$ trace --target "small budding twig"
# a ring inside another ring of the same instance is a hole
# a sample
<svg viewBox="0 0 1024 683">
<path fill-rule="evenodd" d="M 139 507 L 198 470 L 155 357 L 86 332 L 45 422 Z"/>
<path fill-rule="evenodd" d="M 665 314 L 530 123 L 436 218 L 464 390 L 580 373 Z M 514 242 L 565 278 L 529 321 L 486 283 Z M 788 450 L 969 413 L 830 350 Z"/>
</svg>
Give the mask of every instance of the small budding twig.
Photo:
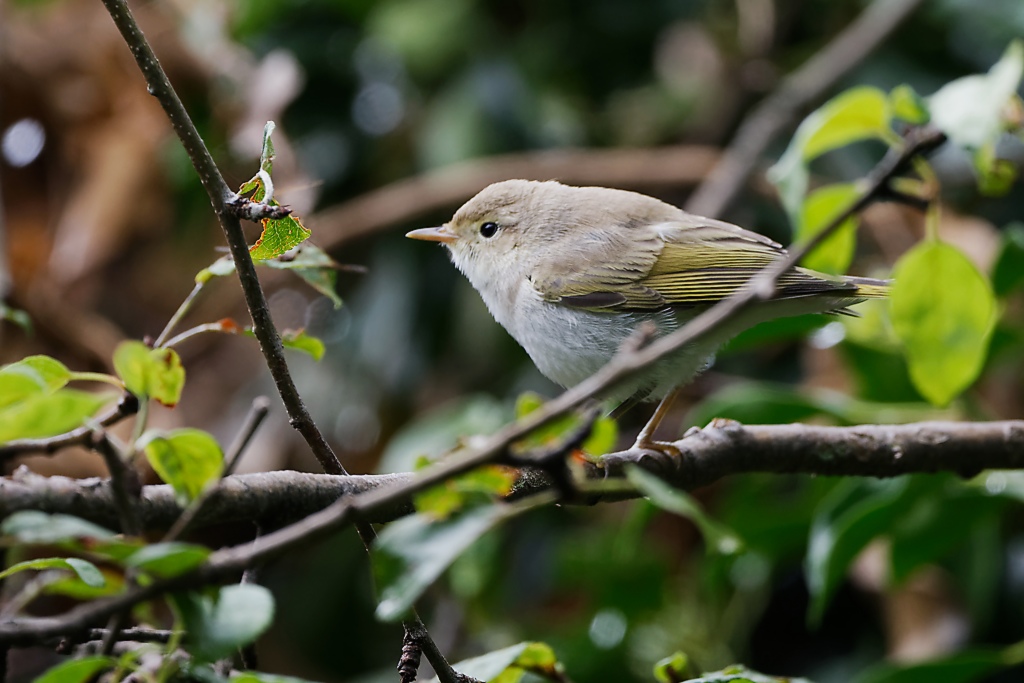
<svg viewBox="0 0 1024 683">
<path fill-rule="evenodd" d="M 143 531 L 137 505 L 142 489 L 141 482 L 136 471 L 126 462 L 124 457 L 103 429 L 96 429 L 91 432 L 91 448 L 102 455 L 110 474 L 110 485 L 123 532 L 128 535 L 139 536 Z"/>
<path fill-rule="evenodd" d="M 255 202 L 239 195 L 235 195 L 224 202 L 226 206 L 236 218 L 255 222 L 259 222 L 265 219 L 282 219 L 292 214 L 291 208 L 283 205 L 269 205 L 265 200 L 261 202 Z"/>
<path fill-rule="evenodd" d="M 413 683 L 416 679 L 421 662 L 422 650 L 419 642 L 410 631 L 406 630 L 403 639 L 401 655 L 397 668 L 401 683 Z"/>
</svg>

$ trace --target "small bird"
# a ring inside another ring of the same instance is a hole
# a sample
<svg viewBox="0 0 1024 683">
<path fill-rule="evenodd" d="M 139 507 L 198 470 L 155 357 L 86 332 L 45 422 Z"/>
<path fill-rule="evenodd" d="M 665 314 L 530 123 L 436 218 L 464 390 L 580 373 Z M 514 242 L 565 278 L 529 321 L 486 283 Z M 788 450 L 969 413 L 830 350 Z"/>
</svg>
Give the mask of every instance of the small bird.
<svg viewBox="0 0 1024 683">
<path fill-rule="evenodd" d="M 526 351 L 542 373 L 565 388 L 577 384 L 605 365 L 641 324 L 653 322 L 657 336 L 672 332 L 707 308 L 739 291 L 756 273 L 787 255 L 783 247 L 766 237 L 725 222 L 693 215 L 650 196 L 617 189 L 569 186 L 553 181 L 507 180 L 489 185 L 468 201 L 443 226 L 410 231 L 406 237 L 443 243 L 455 264 L 480 294 L 491 314 Z M 678 350 L 618 385 L 607 399 L 663 400 L 637 439 L 636 448 L 671 450 L 652 437 L 676 390 L 710 365 L 719 346 L 742 330 L 769 319 L 808 313 L 851 313 L 847 307 L 867 299 L 887 296 L 887 281 L 830 276 L 796 266 L 778 278 L 774 299 L 754 306 L 708 336 Z"/>
</svg>

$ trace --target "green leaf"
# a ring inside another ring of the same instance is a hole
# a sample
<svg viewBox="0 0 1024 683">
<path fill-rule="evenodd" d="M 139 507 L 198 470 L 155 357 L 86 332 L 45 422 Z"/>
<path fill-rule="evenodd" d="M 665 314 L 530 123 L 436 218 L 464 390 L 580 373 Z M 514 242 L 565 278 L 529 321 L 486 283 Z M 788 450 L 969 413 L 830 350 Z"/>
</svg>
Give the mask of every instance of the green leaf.
<svg viewBox="0 0 1024 683">
<path fill-rule="evenodd" d="M 16 374 L 30 377 L 38 382 L 44 391 L 51 393 L 65 386 L 71 377 L 71 372 L 64 364 L 51 357 L 43 355 L 35 355 L 24 358 L 20 361 L 6 365 L 0 370 L 0 375 Z"/>
<path fill-rule="evenodd" d="M 92 563 L 80 558 L 65 558 L 53 557 L 35 559 L 17 563 L 0 573 L 0 580 L 23 570 L 66 569 L 73 571 L 87 585 L 94 588 L 102 588 L 106 582 L 100 570 Z"/>
<path fill-rule="evenodd" d="M 263 261 L 280 256 L 305 241 L 311 234 L 294 215 L 279 219 L 262 219 L 263 232 L 254 245 L 250 249 L 250 256 L 255 261 Z M 271 137 L 276 125 L 272 121 L 268 121 L 264 130 L 263 150 L 261 156 L 261 170 L 270 175 L 274 154 Z M 267 194 L 262 179 L 258 174 L 241 186 L 239 193 L 244 194 L 252 193 L 251 199 L 255 202 L 263 202 Z M 280 206 L 272 197 L 267 203 L 271 206 Z"/>
<path fill-rule="evenodd" d="M 825 417 L 830 422 L 841 425 L 872 423 L 892 424 L 934 419 L 955 419 L 959 416 L 951 411 L 941 412 L 921 402 L 861 401 L 839 392 L 822 389 L 816 390 L 766 382 L 745 381 L 733 384 L 713 393 L 700 402 L 687 414 L 685 424 L 703 426 L 716 417 L 732 419 L 745 424 L 780 424 L 805 421 Z M 893 379 L 892 369 L 887 367 L 888 375 L 879 371 L 879 377 Z"/>
<path fill-rule="evenodd" d="M 432 487 L 414 496 L 414 503 L 417 511 L 438 520 L 447 518 L 456 511 L 466 506 L 470 500 L 492 503 L 495 497 L 504 497 L 510 493 L 517 477 L 516 471 L 510 468 L 496 465 L 486 465 Z"/>
<path fill-rule="evenodd" d="M 195 277 L 196 284 L 204 284 L 214 277 L 221 277 L 229 275 L 235 272 L 235 265 L 231 255 L 227 255 L 220 258 L 208 267 L 199 272 Z"/>
<path fill-rule="evenodd" d="M 515 416 L 518 421 L 540 408 L 544 404 L 544 399 L 538 394 L 534 392 L 524 392 L 517 397 L 515 408 Z"/>
<path fill-rule="evenodd" d="M 808 187 L 808 163 L 818 156 L 834 149 L 865 139 L 889 140 L 893 135 L 889 126 L 889 104 L 885 93 L 876 88 L 864 86 L 848 90 L 834 98 L 803 120 L 785 153 L 770 170 L 768 176 L 778 189 L 784 206 L 793 223 L 798 225 L 802 203 Z"/>
<path fill-rule="evenodd" d="M 204 593 L 194 592 L 173 594 L 172 599 L 184 623 L 187 634 L 185 647 L 193 656 L 202 661 L 214 661 L 230 655 L 240 647 L 251 643 L 270 626 L 274 613 L 274 600 L 269 590 L 257 584 L 246 583 L 220 587 L 213 597 Z"/>
<path fill-rule="evenodd" d="M 704 673 L 700 678 L 688 679 L 683 683 L 811 683 L 805 678 L 778 677 L 762 674 L 739 665 L 732 665 L 720 671 L 709 673 Z"/>
<path fill-rule="evenodd" d="M 602 415 L 595 419 L 589 435 L 581 445 L 581 449 L 590 456 L 601 456 L 613 451 L 618 441 L 618 426 L 615 420 L 608 416 Z"/>
<path fill-rule="evenodd" d="M 116 664 L 116 660 L 112 657 L 96 655 L 66 661 L 51 668 L 35 679 L 33 683 L 86 683 L 95 678 L 97 674 L 106 669 L 111 668 Z"/>
<path fill-rule="evenodd" d="M 280 337 L 283 347 L 305 353 L 310 356 L 316 361 L 320 361 L 325 353 L 326 349 L 325 345 L 319 338 L 306 334 L 305 331 L 301 330 L 285 330 L 280 333 Z M 254 330 L 250 327 L 240 331 L 245 336 L 256 339 Z"/>
<path fill-rule="evenodd" d="M 275 154 L 272 139 L 272 134 L 276 127 L 276 125 L 273 121 L 269 121 L 265 124 L 260 162 L 260 169 L 269 175 L 272 171 L 272 167 Z M 239 194 L 243 194 L 254 193 L 252 199 L 256 202 L 263 201 L 265 194 L 261 177 L 257 174 L 239 188 Z"/>
<path fill-rule="evenodd" d="M 232 672 L 231 678 L 229 679 L 231 683 L 311 683 L 310 681 L 292 676 L 287 676 L 254 671 L 246 671 L 242 672 Z"/>
<path fill-rule="evenodd" d="M 837 148 L 865 139 L 885 139 L 890 136 L 888 98 L 884 92 L 874 87 L 861 86 L 850 89 L 834 98 L 805 119 L 795 134 L 795 139 L 800 141 L 802 156 L 805 162 Z"/>
<path fill-rule="evenodd" d="M 819 624 L 830 599 L 844 578 L 851 562 L 870 541 L 888 531 L 903 510 L 894 505 L 908 485 L 908 480 L 903 478 L 879 482 L 849 479 L 843 481 L 830 492 L 821 503 L 812 524 L 805 563 L 808 587 L 811 596 L 808 617 L 811 624 Z"/>
<path fill-rule="evenodd" d="M 481 536 L 515 513 L 515 509 L 507 505 L 491 505 L 466 510 L 462 514 L 440 521 L 418 514 L 400 519 L 386 526 L 375 541 L 372 556 L 374 573 L 380 596 L 376 613 L 378 618 L 387 621 L 394 621 L 403 617 L 417 599 L 465 549 Z"/>
<path fill-rule="evenodd" d="M 272 140 L 272 135 L 276 127 L 275 122 L 271 120 L 266 122 L 263 135 L 263 141 L 260 162 L 260 169 L 269 174 L 272 170 L 272 166 L 275 156 Z"/>
<path fill-rule="evenodd" d="M 25 510 L 13 513 L 0 524 L 0 533 L 7 536 L 12 536 L 22 543 L 43 544 L 51 544 L 81 539 L 104 540 L 112 539 L 116 536 L 114 532 L 77 517 L 59 514 L 50 514 L 35 510 Z"/>
<path fill-rule="evenodd" d="M 163 481 L 174 489 L 179 504 L 185 505 L 196 498 L 210 485 L 217 481 L 223 469 L 223 454 L 216 440 L 205 431 L 189 428 L 184 428 L 167 432 L 149 431 L 139 440 L 139 446 L 145 453 L 150 464 Z"/>
<path fill-rule="evenodd" d="M 250 256 L 255 261 L 263 261 L 277 257 L 302 243 L 312 235 L 311 231 L 303 226 L 298 218 L 290 215 L 280 219 L 266 219 L 262 220 L 263 230 L 261 235 L 250 249 Z M 276 201 L 270 203 L 276 206 Z"/>
<path fill-rule="evenodd" d="M 580 425 L 580 415 L 568 414 L 534 430 L 515 444 L 515 448 L 520 451 L 556 445 Z M 599 456 L 611 451 L 615 446 L 618 435 L 618 428 L 613 419 L 606 417 L 598 417 L 594 422 L 590 433 L 581 445 L 583 451 L 592 456 Z M 521 419 L 542 406 L 544 402 L 543 398 L 534 392 L 525 392 L 517 397 L 515 409 L 516 419 Z"/>
<path fill-rule="evenodd" d="M 286 330 L 281 333 L 282 345 L 286 348 L 303 352 L 309 355 L 316 361 L 321 361 L 325 352 L 325 345 L 319 338 L 309 335 L 303 330 Z"/>
<path fill-rule="evenodd" d="M 902 667 L 886 664 L 876 667 L 857 679 L 857 683 L 943 683 L 972 683 L 980 680 L 985 676 L 1009 665 L 1005 653 L 997 651 L 965 651 L 940 660 Z"/>
<path fill-rule="evenodd" d="M 723 554 L 734 554 L 740 551 L 744 544 L 738 536 L 726 527 L 708 517 L 694 499 L 686 493 L 673 487 L 657 476 L 636 466 L 629 466 L 626 471 L 627 479 L 652 503 L 658 507 L 688 519 L 696 525 L 704 537 L 708 549 Z"/>
<path fill-rule="evenodd" d="M 115 351 L 113 359 L 115 370 L 124 383 L 127 390 L 142 399 L 152 398 L 167 406 L 175 406 L 179 400 L 185 379 L 185 374 L 178 354 L 172 349 L 163 348 L 153 349 L 138 341 L 125 341 L 120 344 Z"/>
<path fill-rule="evenodd" d="M 522 642 L 515 645 L 461 661 L 452 665 L 453 669 L 463 675 L 483 681 L 495 681 L 500 676 L 501 683 L 513 683 L 519 680 L 524 672 L 529 671 L 551 680 L 557 680 L 562 671 L 562 667 L 550 645 L 539 642 Z M 436 677 L 426 683 L 438 683 Z"/>
<path fill-rule="evenodd" d="M 905 582 L 919 567 L 946 559 L 955 552 L 962 552 L 969 538 L 976 533 L 980 526 L 998 527 L 999 511 L 1004 508 L 1005 499 L 973 490 L 955 479 L 942 486 L 945 477 L 933 479 L 925 486 L 918 485 L 907 510 L 896 522 L 891 530 L 890 579 L 893 586 Z"/>
<path fill-rule="evenodd" d="M 98 587 L 86 584 L 78 575 L 72 574 L 63 576 L 46 584 L 43 588 L 43 593 L 47 595 L 58 595 L 84 601 L 91 600 L 116 594 L 123 590 L 125 582 L 122 574 L 108 569 L 99 569 L 105 583 Z"/>
<path fill-rule="evenodd" d="M 31 335 L 33 331 L 32 323 L 30 317 L 25 311 L 11 307 L 0 301 L 0 321 L 6 320 L 22 328 L 25 333 Z"/>
<path fill-rule="evenodd" d="M 475 434 L 488 434 L 498 429 L 513 417 L 510 406 L 486 395 L 480 394 L 466 396 L 438 408 L 404 427 L 391 438 L 378 466 L 379 472 L 401 472 L 413 470 L 416 456 L 427 455 L 432 460 L 456 446 L 464 436 Z"/>
<path fill-rule="evenodd" d="M 38 394 L 0 411 L 0 443 L 21 438 L 43 438 L 61 434 L 81 426 L 90 417 L 94 415 L 114 397 L 106 393 L 89 393 L 72 389 L 61 389 L 51 394 Z"/>
<path fill-rule="evenodd" d="M 856 183 L 844 183 L 826 186 L 810 193 L 802 204 L 796 238 L 798 242 L 807 242 L 829 225 L 835 218 L 859 199 L 862 193 Z M 830 236 L 803 259 L 803 265 L 809 268 L 831 274 L 842 274 L 846 272 L 853 258 L 856 245 L 857 218 L 852 216 L 847 219 Z"/>
<path fill-rule="evenodd" d="M 25 357 L 20 361 L 3 366 L 0 370 L 0 409 L 36 395 L 53 393 L 67 384 L 71 377 L 71 373 L 66 366 L 51 357 L 40 355 Z"/>
<path fill-rule="evenodd" d="M 125 560 L 125 566 L 134 567 L 154 576 L 165 578 L 176 576 L 187 572 L 201 565 L 210 554 L 210 550 L 202 546 L 177 542 L 168 542 L 148 545 L 135 552 Z"/>
<path fill-rule="evenodd" d="M 655 680 L 659 683 L 674 683 L 681 681 L 689 668 L 689 659 L 685 653 L 677 651 L 673 654 L 658 661 L 654 666 L 653 673 Z"/>
<path fill-rule="evenodd" d="M 996 140 L 991 140 L 976 151 L 973 157 L 974 168 L 977 178 L 979 191 L 983 196 L 998 197 L 1006 195 L 1011 189 L 1018 177 L 1018 168 L 1013 162 L 996 156 Z"/>
<path fill-rule="evenodd" d="M 944 406 L 973 382 L 982 370 L 996 316 L 995 300 L 989 283 L 960 251 L 944 242 L 926 241 L 915 246 L 898 261 L 894 270 L 895 281 L 891 291 L 891 309 L 893 328 L 902 343 L 912 380 L 923 396 L 936 406 Z"/>
<path fill-rule="evenodd" d="M 903 84 L 893 89 L 889 94 L 889 102 L 893 117 L 907 122 L 914 125 L 923 125 L 929 122 L 931 115 L 929 111 L 927 101 L 922 97 L 909 85 Z"/>
<path fill-rule="evenodd" d="M 1004 119 L 1004 112 L 1014 96 L 1024 72 L 1024 42 L 1017 40 L 1009 45 L 1000 60 L 984 75 L 974 75 L 954 80 L 929 97 L 929 107 L 932 114 L 932 122 L 956 144 L 969 149 L 979 149 L 993 141 L 1006 129 L 1007 123 Z"/>
<path fill-rule="evenodd" d="M 998 297 L 1004 297 L 1024 284 L 1024 222 L 1015 222 L 1006 226 L 1002 233 L 1002 239 L 1000 251 L 992 271 L 992 284 L 994 292 Z"/>
<path fill-rule="evenodd" d="M 342 301 L 336 292 L 337 270 L 342 267 L 325 252 L 314 244 L 304 243 L 292 250 L 276 258 L 260 262 L 261 265 L 276 269 L 292 271 L 304 280 L 317 291 L 331 299 L 336 309 L 342 307 Z"/>
</svg>

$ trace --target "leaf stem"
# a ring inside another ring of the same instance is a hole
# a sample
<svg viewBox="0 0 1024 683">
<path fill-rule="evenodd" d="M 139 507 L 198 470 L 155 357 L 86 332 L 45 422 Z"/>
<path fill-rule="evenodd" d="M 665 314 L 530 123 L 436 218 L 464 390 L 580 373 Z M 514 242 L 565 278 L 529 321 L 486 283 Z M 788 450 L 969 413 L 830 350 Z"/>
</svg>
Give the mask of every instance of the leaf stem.
<svg viewBox="0 0 1024 683">
<path fill-rule="evenodd" d="M 195 285 L 189 294 L 179 306 L 157 338 L 153 343 L 153 348 L 158 348 L 171 345 L 165 343 L 166 339 L 174 329 L 191 309 L 193 303 L 205 286 L 206 282 L 197 281 Z"/>
</svg>

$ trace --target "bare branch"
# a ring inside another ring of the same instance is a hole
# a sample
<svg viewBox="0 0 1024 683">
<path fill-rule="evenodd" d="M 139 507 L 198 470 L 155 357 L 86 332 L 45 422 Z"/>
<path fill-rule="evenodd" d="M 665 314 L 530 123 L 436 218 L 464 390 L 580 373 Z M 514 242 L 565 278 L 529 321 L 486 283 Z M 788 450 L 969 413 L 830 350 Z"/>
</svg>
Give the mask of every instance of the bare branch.
<svg viewBox="0 0 1024 683">
<path fill-rule="evenodd" d="M 124 0 L 102 0 L 145 77 L 149 92 L 157 98 L 182 143 L 206 190 L 225 235 L 236 269 L 253 325 L 253 330 L 289 416 L 289 422 L 304 438 L 325 471 L 331 474 L 345 474 L 345 470 L 311 418 L 294 384 L 285 359 L 280 338 L 273 323 L 268 306 L 255 270 L 239 220 L 228 204 L 235 195 L 226 184 L 216 164 Z"/>
<path fill-rule="evenodd" d="M 109 481 L 121 528 L 126 535 L 140 536 L 143 530 L 137 510 L 137 501 L 141 492 L 141 482 L 137 474 L 130 466 L 103 429 L 92 432 L 91 447 L 102 455 L 110 474 Z"/>
<path fill-rule="evenodd" d="M 728 475 L 752 472 L 885 477 L 907 474 L 951 471 L 967 477 L 986 469 L 1024 469 L 1024 420 L 982 423 L 930 422 L 902 425 L 872 425 L 853 427 L 825 427 L 802 425 L 744 426 L 725 420 L 674 443 L 683 455 L 670 460 L 642 451 L 628 451 L 604 457 L 605 468 L 592 467 L 587 474 L 592 478 L 617 477 L 629 462 L 653 470 L 681 489 L 704 486 Z M 344 497 L 295 524 L 267 535 L 254 542 L 216 551 L 208 562 L 190 574 L 134 588 L 120 595 L 84 604 L 59 617 L 11 619 L 0 621 L 0 643 L 28 643 L 55 636 L 78 633 L 120 610 L 172 590 L 222 580 L 298 546 L 308 544 L 360 519 L 382 518 L 412 494 L 467 468 L 467 457 L 456 455 L 451 460 L 417 474 L 363 476 L 362 484 L 369 487 L 361 493 Z M 551 486 L 546 478 L 529 477 L 520 486 L 516 495 L 538 492 Z M 307 474 L 309 484 L 357 479 Z M 605 497 L 614 500 L 634 496 L 636 492 L 622 492 Z M 261 490 L 257 497 L 269 500 Z"/>
<path fill-rule="evenodd" d="M 753 173 L 769 144 L 784 130 L 792 126 L 809 106 L 818 101 L 840 80 L 868 56 L 921 4 L 923 0 L 876 0 L 829 44 L 788 77 L 744 119 L 724 155 L 686 204 L 686 209 L 696 214 L 713 217 L 720 216 Z"/>
<path fill-rule="evenodd" d="M 731 421 L 722 420 L 675 443 L 682 453 L 680 458 L 650 458 L 651 454 L 632 450 L 605 457 L 607 477 L 619 476 L 625 464 L 634 463 L 650 468 L 675 486 L 685 489 L 699 488 L 729 475 L 757 472 L 813 474 L 827 476 L 865 476 L 883 478 L 916 473 L 952 472 L 969 478 L 987 469 L 1024 469 L 1024 421 L 966 423 L 954 422 L 927 422 L 898 425 L 869 425 L 850 427 L 829 427 L 800 424 L 747 426 Z"/>
<path fill-rule="evenodd" d="M 408 480 L 413 475 L 320 475 L 290 471 L 234 475 L 223 480 L 193 522 L 196 527 L 251 521 L 273 528 L 279 528 L 326 507 L 336 500 Z M 47 477 L 35 474 L 22 467 L 9 478 L 0 478 L 0 518 L 21 510 L 39 510 L 50 513 L 75 515 L 109 528 L 119 528 L 119 519 L 108 479 L 73 479 L 59 476 Z M 144 486 L 137 505 L 144 529 L 150 530 L 169 529 L 183 512 L 168 485 Z M 393 508 L 382 511 L 382 517 L 370 521 L 386 521 L 407 513 L 411 509 L 406 502 L 397 502 Z"/>
<path fill-rule="evenodd" d="M 644 149 L 569 149 L 501 155 L 463 162 L 398 181 L 364 194 L 308 217 L 307 224 L 315 230 L 322 245 L 329 250 L 347 241 L 455 207 L 491 183 L 512 178 L 535 180 L 556 179 L 569 184 L 609 186 L 648 191 L 654 188 L 677 188 L 699 183 L 719 158 L 717 149 L 706 146 L 689 145 Z"/>
</svg>

